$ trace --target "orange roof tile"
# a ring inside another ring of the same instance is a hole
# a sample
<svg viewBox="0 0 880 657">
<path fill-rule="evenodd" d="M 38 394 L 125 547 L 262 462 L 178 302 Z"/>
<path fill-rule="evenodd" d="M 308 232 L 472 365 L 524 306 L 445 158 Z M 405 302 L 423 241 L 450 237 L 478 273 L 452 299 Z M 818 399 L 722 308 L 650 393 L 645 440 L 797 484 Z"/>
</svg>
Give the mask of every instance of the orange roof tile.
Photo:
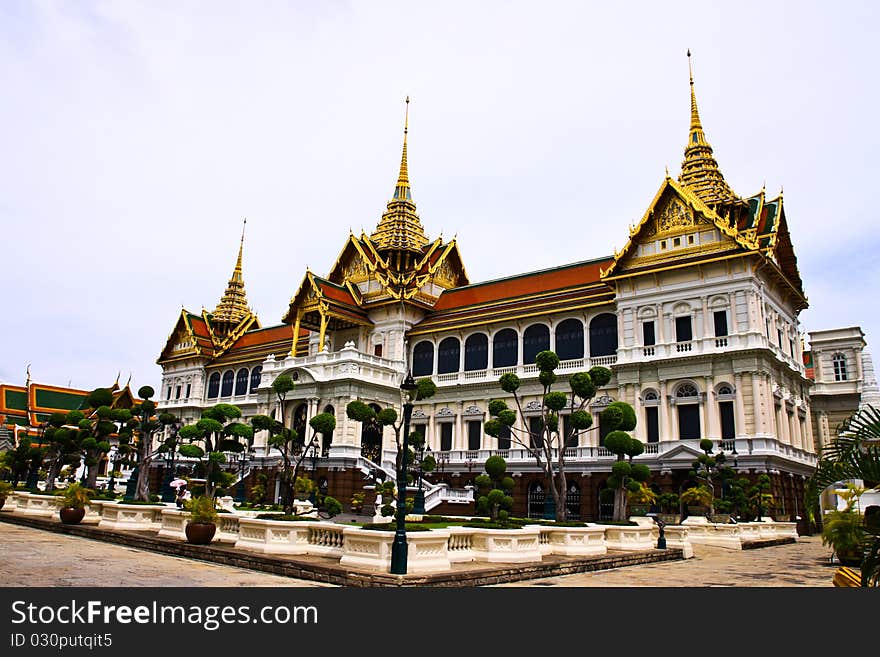
<svg viewBox="0 0 880 657">
<path fill-rule="evenodd" d="M 435 311 L 445 310 L 535 294 L 572 287 L 594 284 L 600 282 L 599 272 L 600 268 L 606 268 L 613 262 L 613 258 L 608 257 L 600 259 L 576 263 L 552 269 L 529 273 L 448 290 L 443 293 L 434 307 Z"/>
</svg>

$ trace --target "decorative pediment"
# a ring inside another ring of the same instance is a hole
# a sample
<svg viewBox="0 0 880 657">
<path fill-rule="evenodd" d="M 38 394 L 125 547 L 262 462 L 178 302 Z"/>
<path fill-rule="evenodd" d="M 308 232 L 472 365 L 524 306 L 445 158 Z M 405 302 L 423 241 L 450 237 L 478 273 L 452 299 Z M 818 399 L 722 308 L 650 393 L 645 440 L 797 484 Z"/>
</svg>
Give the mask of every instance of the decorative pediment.
<svg viewBox="0 0 880 657">
<path fill-rule="evenodd" d="M 462 414 L 465 416 L 482 416 L 485 414 L 483 410 L 476 406 L 472 405 L 465 408 Z"/>
</svg>

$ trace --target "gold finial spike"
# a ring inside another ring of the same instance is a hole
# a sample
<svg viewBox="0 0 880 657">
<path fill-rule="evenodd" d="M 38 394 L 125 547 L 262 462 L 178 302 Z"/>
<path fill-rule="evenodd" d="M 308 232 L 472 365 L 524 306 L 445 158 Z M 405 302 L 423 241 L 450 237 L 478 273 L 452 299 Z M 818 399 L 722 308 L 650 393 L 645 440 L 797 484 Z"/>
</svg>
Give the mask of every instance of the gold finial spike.
<svg viewBox="0 0 880 657">
<path fill-rule="evenodd" d="M 691 96 L 691 121 L 690 130 L 693 135 L 693 130 L 702 130 L 702 128 L 695 96 L 694 83 L 690 49 L 687 52 L 689 71 L 689 76 Z"/>
<path fill-rule="evenodd" d="M 407 147 L 408 123 L 409 96 L 406 96 L 406 102 L 404 136 L 401 161 L 398 180 L 395 191 L 394 197 L 400 199 L 409 199 L 411 196 L 409 189 Z"/>
<path fill-rule="evenodd" d="M 29 363 L 26 367 L 26 386 L 29 390 L 29 388 L 31 384 L 31 375 L 30 370 L 31 364 Z"/>
<path fill-rule="evenodd" d="M 228 282 L 225 292 L 213 313 L 215 322 L 227 322 L 233 325 L 238 323 L 249 314 L 249 310 L 244 286 L 242 262 L 243 256 L 243 246 L 246 224 L 246 217 L 243 223 L 240 245 L 235 266 L 231 277 Z"/>
<path fill-rule="evenodd" d="M 669 170 L 668 165 L 666 165 L 665 170 L 665 174 L 666 178 L 669 178 Z"/>
</svg>

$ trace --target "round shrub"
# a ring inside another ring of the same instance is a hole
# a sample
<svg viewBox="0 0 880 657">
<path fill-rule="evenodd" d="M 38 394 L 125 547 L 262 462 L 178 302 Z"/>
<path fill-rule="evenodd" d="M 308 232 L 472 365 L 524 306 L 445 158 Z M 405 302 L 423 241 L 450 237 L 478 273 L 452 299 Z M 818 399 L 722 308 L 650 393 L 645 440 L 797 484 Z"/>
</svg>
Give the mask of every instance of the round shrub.
<svg viewBox="0 0 880 657">
<path fill-rule="evenodd" d="M 614 454 L 621 455 L 625 454 L 627 449 L 628 449 L 631 438 L 628 434 L 622 431 L 611 431 L 605 438 L 605 447 Z"/>
<path fill-rule="evenodd" d="M 380 424 L 384 426 L 388 426 L 392 425 L 397 421 L 398 417 L 396 410 L 393 408 L 386 408 L 379 411 L 376 417 Z"/>
<path fill-rule="evenodd" d="M 180 446 L 178 450 L 181 455 L 188 458 L 200 458 L 204 456 L 204 450 L 200 447 L 196 445 L 190 444 L 185 444 Z"/>
<path fill-rule="evenodd" d="M 627 461 L 615 461 L 612 466 L 612 472 L 615 476 L 620 477 L 626 477 L 630 475 L 632 471 L 632 465 Z"/>
<path fill-rule="evenodd" d="M 513 426 L 516 422 L 517 417 L 515 411 L 507 409 L 498 414 L 498 421 L 502 424 L 508 426 Z"/>
<path fill-rule="evenodd" d="M 487 494 L 488 502 L 490 506 L 501 505 L 505 497 L 504 492 L 498 489 L 493 489 Z"/>
<path fill-rule="evenodd" d="M 535 362 L 538 368 L 542 372 L 551 372 L 558 367 L 560 360 L 556 353 L 550 350 L 539 352 L 536 356 Z"/>
<path fill-rule="evenodd" d="M 512 393 L 518 390 L 521 383 L 519 377 L 515 374 L 513 372 L 502 375 L 499 380 L 499 384 L 504 392 Z"/>
<path fill-rule="evenodd" d="M 574 394 L 583 399 L 590 399 L 595 395 L 596 387 L 589 374 L 582 372 L 571 375 L 569 382 L 570 386 Z"/>
<path fill-rule="evenodd" d="M 627 483 L 626 488 L 630 493 L 637 493 L 641 491 L 641 486 L 639 482 L 631 478 Z"/>
<path fill-rule="evenodd" d="M 502 411 L 507 410 L 508 407 L 505 401 L 498 399 L 494 399 L 489 401 L 488 407 L 488 411 L 491 417 L 497 417 Z"/>
<path fill-rule="evenodd" d="M 650 477 L 650 471 L 647 465 L 643 464 L 636 464 L 632 466 L 631 477 L 639 482 L 646 482 Z"/>
<path fill-rule="evenodd" d="M 309 423 L 312 428 L 318 433 L 325 434 L 333 432 L 336 427 L 336 419 L 334 415 L 329 413 L 319 413 L 312 418 Z"/>
<path fill-rule="evenodd" d="M 632 457 L 638 456 L 644 452 L 644 446 L 642 442 L 632 437 L 626 450 L 626 455 Z"/>
<path fill-rule="evenodd" d="M 578 431 L 588 429 L 592 426 L 593 422 L 592 415 L 586 411 L 580 410 L 578 411 L 574 411 L 571 415 L 571 424 L 574 429 Z"/>
<path fill-rule="evenodd" d="M 416 381 L 417 388 L 416 391 L 416 400 L 419 401 L 433 397 L 437 391 L 437 385 L 429 378 L 422 378 Z"/>
<path fill-rule="evenodd" d="M 619 401 L 610 403 L 605 412 L 613 408 L 616 409 L 620 412 L 620 417 L 619 424 L 618 424 L 612 428 L 624 431 L 632 431 L 636 426 L 637 420 L 634 408 L 626 402 Z"/>
<path fill-rule="evenodd" d="M 550 432 L 554 432 L 558 430 L 559 419 L 557 413 L 551 413 L 546 416 L 545 423 Z"/>
<path fill-rule="evenodd" d="M 223 425 L 218 421 L 211 418 L 204 417 L 196 423 L 196 427 L 204 434 L 218 433 L 223 431 Z"/>
<path fill-rule="evenodd" d="M 499 420 L 495 419 L 491 419 L 484 422 L 484 432 L 488 435 L 496 438 L 500 436 L 502 424 Z"/>
<path fill-rule="evenodd" d="M 711 452 L 713 448 L 713 441 L 709 439 L 705 438 L 700 440 L 699 444 L 699 448 L 705 452 Z"/>
<path fill-rule="evenodd" d="M 515 483 L 513 478 L 509 476 L 504 476 L 501 481 L 501 487 L 506 491 L 511 491 L 514 489 Z"/>
<path fill-rule="evenodd" d="M 545 395 L 544 400 L 544 405 L 548 408 L 554 411 L 559 411 L 566 407 L 568 403 L 568 399 L 566 393 L 558 392 L 550 392 Z"/>
<path fill-rule="evenodd" d="M 353 400 L 347 404 L 346 409 L 347 416 L 352 419 L 359 422 L 367 422 L 373 420 L 376 416 L 375 411 L 367 404 L 359 400 Z"/>
<path fill-rule="evenodd" d="M 489 477 L 495 480 L 501 479 L 506 471 L 506 461 L 501 456 L 495 455 L 488 458 L 485 463 L 484 468 Z"/>
<path fill-rule="evenodd" d="M 90 393 L 87 399 L 88 406 L 95 409 L 102 406 L 110 406 L 113 402 L 113 396 L 111 391 L 106 388 L 97 388 Z"/>
<path fill-rule="evenodd" d="M 343 508 L 341 503 L 333 497 L 329 496 L 325 496 L 323 502 L 326 513 L 331 517 L 338 515 L 342 512 Z"/>
<path fill-rule="evenodd" d="M 612 371 L 607 368 L 599 366 L 594 366 L 589 371 L 590 377 L 597 388 L 601 388 L 609 383 L 612 377 Z"/>
<path fill-rule="evenodd" d="M 539 374 L 539 381 L 543 386 L 548 387 L 552 386 L 556 381 L 558 377 L 554 372 L 550 371 L 541 371 Z"/>
<path fill-rule="evenodd" d="M 474 483 L 479 491 L 486 490 L 490 488 L 492 484 L 492 479 L 489 475 L 485 474 L 481 474 L 474 479 Z"/>
</svg>

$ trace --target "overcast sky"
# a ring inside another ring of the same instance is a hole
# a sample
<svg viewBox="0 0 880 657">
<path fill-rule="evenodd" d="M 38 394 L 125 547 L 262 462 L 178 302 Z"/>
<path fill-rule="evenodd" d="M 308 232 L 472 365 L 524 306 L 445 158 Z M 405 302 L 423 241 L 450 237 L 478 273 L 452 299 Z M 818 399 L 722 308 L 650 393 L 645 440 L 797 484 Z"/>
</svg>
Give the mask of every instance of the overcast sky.
<svg viewBox="0 0 880 657">
<path fill-rule="evenodd" d="M 686 48 L 691 48 L 702 122 L 726 179 L 740 196 L 784 188 L 787 216 L 810 307 L 801 314 L 802 331 L 862 325 L 871 349 L 880 332 L 877 213 L 870 199 L 877 187 L 877 3 L 515 2 L 28 2 L 0 1 L 0 221 L 2 225 L 3 322 L 0 331 L 0 382 L 23 383 L 28 362 L 35 381 L 92 389 L 133 373 L 132 386 L 160 384 L 158 356 L 182 306 L 196 312 L 216 306 L 233 268 L 243 218 L 248 218 L 243 269 L 249 301 L 265 326 L 279 323 L 307 267 L 326 275 L 351 229 L 372 231 L 392 193 L 399 163 L 405 95 L 411 95 L 409 160 L 414 199 L 429 237 L 457 235 L 471 282 L 602 256 L 622 247 L 663 180 L 665 167 L 677 177 L 690 121 Z"/>
</svg>

